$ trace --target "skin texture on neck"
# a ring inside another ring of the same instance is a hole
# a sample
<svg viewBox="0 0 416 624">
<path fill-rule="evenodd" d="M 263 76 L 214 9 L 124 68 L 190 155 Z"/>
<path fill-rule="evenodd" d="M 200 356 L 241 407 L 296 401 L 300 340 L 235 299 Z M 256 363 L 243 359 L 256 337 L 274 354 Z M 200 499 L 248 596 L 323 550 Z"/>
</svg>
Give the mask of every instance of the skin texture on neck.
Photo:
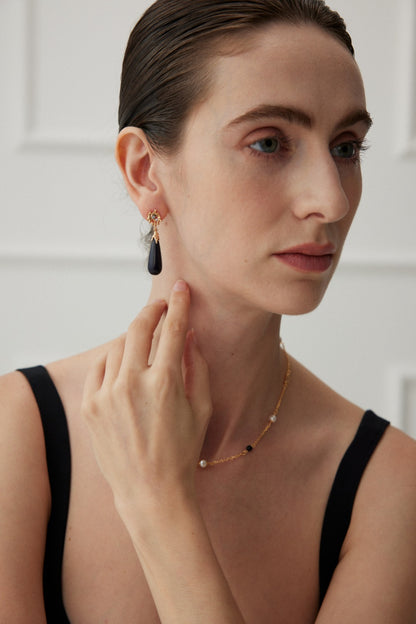
<svg viewBox="0 0 416 624">
<path fill-rule="evenodd" d="M 268 416 L 272 412 L 282 385 L 286 364 L 286 360 L 279 346 L 280 323 L 281 316 L 273 314 L 243 314 L 219 305 L 196 287 L 191 288 L 191 312 L 188 327 L 194 329 L 198 345 L 202 352 L 210 370 L 210 384 L 213 407 L 213 413 L 203 449 L 209 457 L 227 454 L 229 449 L 241 450 L 241 438 L 249 441 L 257 437 Z M 164 297 L 158 294 L 159 288 L 154 286 L 149 302 Z M 159 332 L 155 332 L 154 350 L 157 346 Z"/>
</svg>

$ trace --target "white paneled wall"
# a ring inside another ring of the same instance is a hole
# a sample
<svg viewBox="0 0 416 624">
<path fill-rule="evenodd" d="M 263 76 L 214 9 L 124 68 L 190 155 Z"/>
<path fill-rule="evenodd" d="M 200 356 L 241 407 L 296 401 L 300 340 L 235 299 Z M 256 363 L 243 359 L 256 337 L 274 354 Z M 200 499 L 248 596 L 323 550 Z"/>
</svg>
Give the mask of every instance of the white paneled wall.
<svg viewBox="0 0 416 624">
<path fill-rule="evenodd" d="M 397 151 L 398 156 L 409 157 L 416 157 L 416 2 L 412 0 L 402 0 L 403 4 L 399 19 L 399 32 L 397 74 L 399 78 L 398 83 L 398 92 L 396 104 L 399 117 Z"/>
<path fill-rule="evenodd" d="M 128 199 L 111 153 L 117 130 L 117 95 L 121 61 L 129 32 L 148 2 L 137 0 L 58 0 L 0 0 L 0 174 L 0 297 L 0 373 L 18 366 L 59 358 L 100 343 L 121 332 L 145 302 L 150 283 L 144 269 L 144 255 L 139 243 L 140 221 L 135 208 Z M 328 0 L 347 20 L 367 88 L 368 107 L 376 123 L 370 134 L 371 149 L 364 157 L 364 194 L 339 270 L 321 307 L 310 315 L 285 319 L 283 332 L 287 348 L 333 387 L 356 402 L 379 412 L 416 437 L 416 212 L 415 208 L 416 172 L 416 0 Z"/>
</svg>

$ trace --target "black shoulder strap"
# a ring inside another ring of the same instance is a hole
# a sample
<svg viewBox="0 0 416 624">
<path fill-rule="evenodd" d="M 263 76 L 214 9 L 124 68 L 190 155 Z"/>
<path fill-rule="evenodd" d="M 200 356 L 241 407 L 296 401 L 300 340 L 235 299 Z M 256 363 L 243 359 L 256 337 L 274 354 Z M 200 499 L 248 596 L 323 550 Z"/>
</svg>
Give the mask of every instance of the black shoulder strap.
<svg viewBox="0 0 416 624">
<path fill-rule="evenodd" d="M 43 426 L 46 450 L 46 454 L 52 501 L 51 510 L 47 533 L 43 574 L 43 584 L 45 608 L 48 622 L 69 623 L 64 607 L 62 593 L 62 565 L 69 501 L 71 473 L 71 460 L 69 436 L 65 412 L 60 398 L 55 386 L 46 369 L 42 365 L 30 368 L 19 369 L 26 377 L 32 389 L 38 405 Z"/>
<path fill-rule="evenodd" d="M 377 416 L 371 411 L 366 411 L 354 438 L 343 457 L 338 468 L 329 497 L 323 523 L 320 548 L 320 603 L 321 605 L 338 562 L 341 549 L 350 523 L 354 501 L 364 471 L 376 447 L 388 426 L 389 422 Z"/>
</svg>

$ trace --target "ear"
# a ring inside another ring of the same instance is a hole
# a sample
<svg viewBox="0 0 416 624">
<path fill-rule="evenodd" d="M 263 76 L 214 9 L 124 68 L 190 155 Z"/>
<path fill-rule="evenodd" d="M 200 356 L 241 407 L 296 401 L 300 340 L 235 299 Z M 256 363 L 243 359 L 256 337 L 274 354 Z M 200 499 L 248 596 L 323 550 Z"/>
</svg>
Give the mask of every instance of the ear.
<svg viewBox="0 0 416 624">
<path fill-rule="evenodd" d="M 142 129 L 134 127 L 126 127 L 119 133 L 115 153 L 116 160 L 121 170 L 129 195 L 137 206 L 142 216 L 146 219 L 149 212 L 157 210 L 163 219 L 167 213 L 167 209 L 162 187 L 156 174 L 156 166 L 157 157 Z"/>
</svg>

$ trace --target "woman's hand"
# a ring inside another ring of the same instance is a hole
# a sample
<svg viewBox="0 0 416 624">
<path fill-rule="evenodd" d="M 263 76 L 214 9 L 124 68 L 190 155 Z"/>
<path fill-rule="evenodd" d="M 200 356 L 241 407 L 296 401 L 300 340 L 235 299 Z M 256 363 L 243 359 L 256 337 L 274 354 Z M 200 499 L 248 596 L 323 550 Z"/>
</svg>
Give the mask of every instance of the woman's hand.
<svg viewBox="0 0 416 624">
<path fill-rule="evenodd" d="M 116 505 L 119 510 L 133 504 L 136 512 L 147 509 L 148 504 L 169 505 L 169 497 L 182 495 L 194 497 L 194 481 L 196 468 L 211 412 L 211 404 L 207 366 L 197 347 L 193 330 L 188 331 L 190 292 L 185 282 L 178 280 L 172 291 L 168 307 L 164 301 L 157 301 L 145 307 L 131 324 L 126 335 L 116 340 L 104 358 L 100 359 L 88 374 L 84 390 L 82 409 L 90 430 L 95 455 L 101 470 L 112 489 Z M 160 323 L 162 327 L 153 362 L 148 365 L 155 331 Z M 167 308 L 166 318 L 161 319 Z"/>
<path fill-rule="evenodd" d="M 206 430 L 212 412 L 207 366 L 197 347 L 193 331 L 188 331 L 190 295 L 187 285 L 179 280 L 172 291 L 165 320 L 166 303 L 159 301 L 145 307 L 131 325 L 126 335 L 114 342 L 110 350 L 89 372 L 85 386 L 82 410 L 88 424 L 97 461 L 113 492 L 116 506 L 133 542 L 163 624 L 177 624 L 190 621 L 244 624 L 242 618 L 212 547 L 196 498 L 194 488 L 195 472 Z M 160 322 L 162 326 L 154 358 L 148 365 L 155 331 Z"/>
</svg>

